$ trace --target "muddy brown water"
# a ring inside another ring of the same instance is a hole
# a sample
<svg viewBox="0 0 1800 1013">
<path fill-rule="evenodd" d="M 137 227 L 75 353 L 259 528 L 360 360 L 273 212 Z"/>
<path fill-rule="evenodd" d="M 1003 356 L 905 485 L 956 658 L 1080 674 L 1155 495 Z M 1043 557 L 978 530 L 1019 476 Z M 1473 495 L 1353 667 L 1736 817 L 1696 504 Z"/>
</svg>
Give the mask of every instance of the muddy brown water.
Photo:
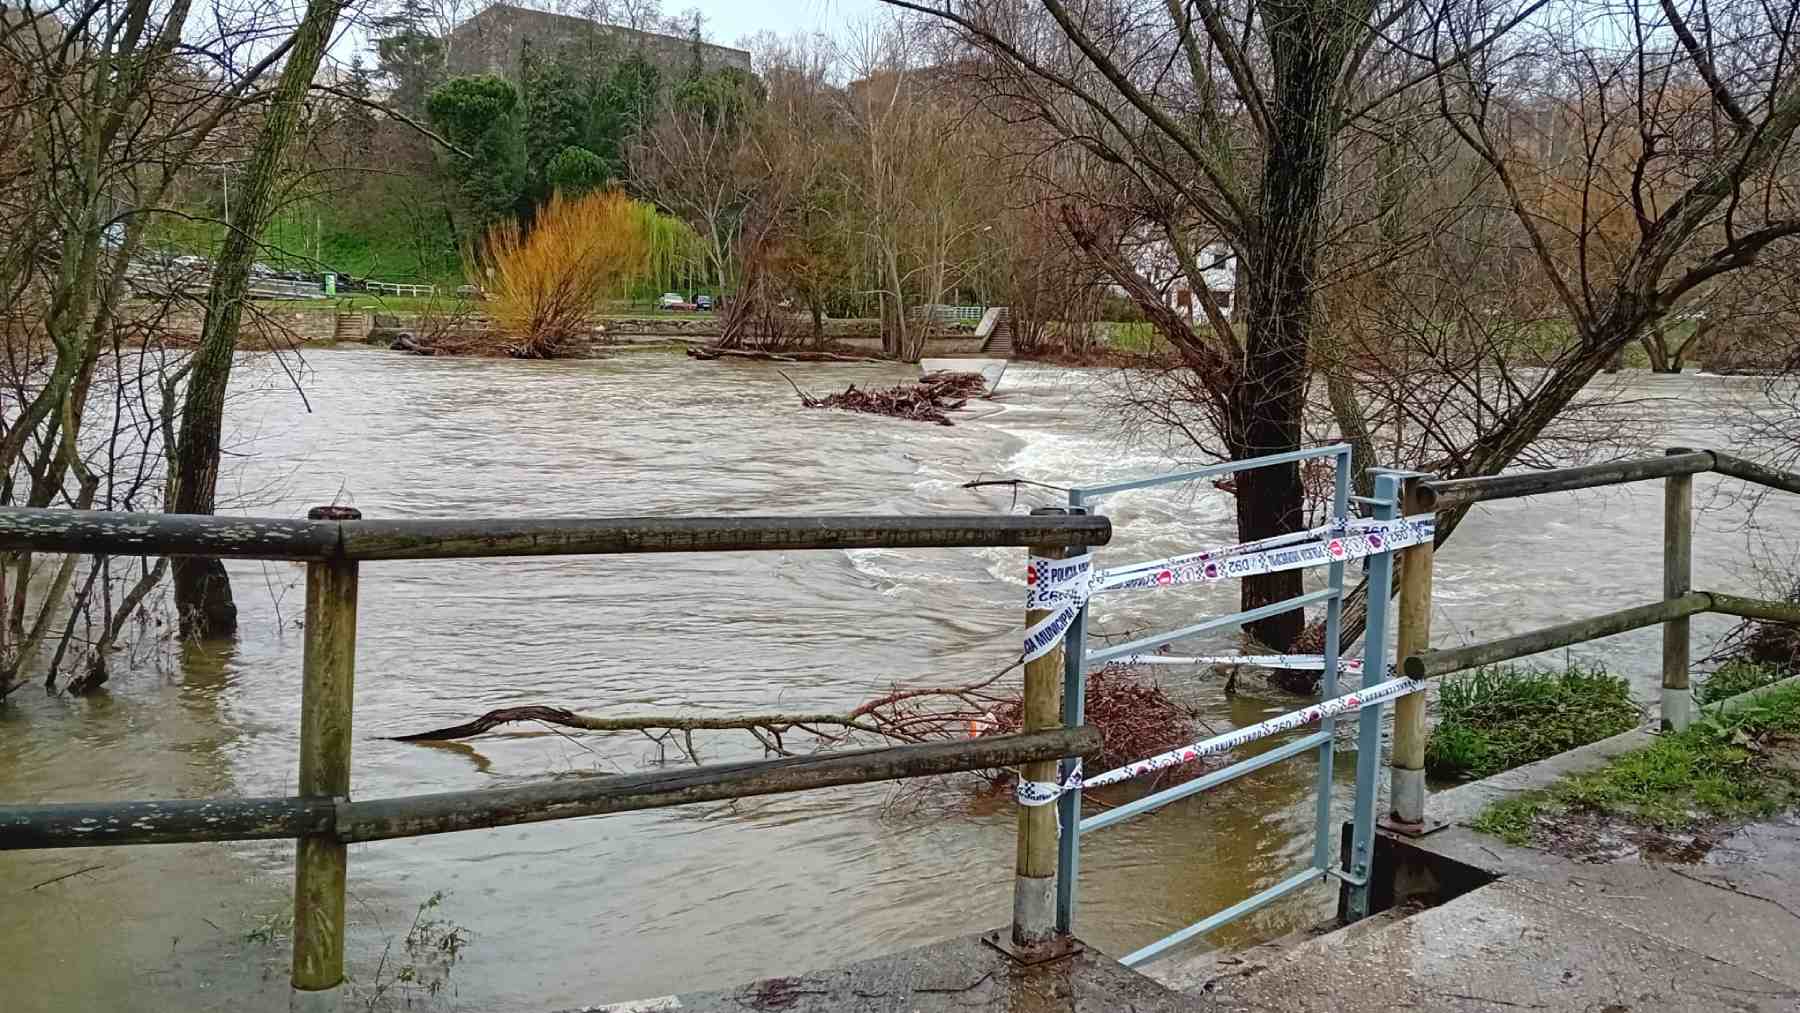
<svg viewBox="0 0 1800 1013">
<path fill-rule="evenodd" d="M 352 502 L 369 517 L 987 511 L 1054 502 L 1054 494 L 959 487 L 978 475 L 1016 475 L 1064 485 L 1156 473 L 1176 462 L 1119 436 L 1091 407 L 1107 381 L 1099 374 L 1020 366 L 1008 373 L 998 415 L 950 428 L 800 409 L 775 369 L 647 353 L 561 364 L 426 359 L 348 350 L 310 355 L 305 382 L 312 412 L 265 367 L 240 374 L 236 465 L 222 485 L 246 513 L 298 516 L 309 504 Z M 875 786 L 354 847 L 350 864 L 353 970 L 363 997 L 429 1008 L 538 1011 L 720 985 L 856 959 L 1002 923 L 1009 913 L 1012 807 L 951 783 L 901 791 Z M 559 735 L 529 728 L 435 749 L 377 737 L 452 722 L 494 707 L 539 703 L 610 712 L 846 706 L 898 680 L 953 682 L 998 670 L 1018 650 L 1023 550 L 864 551 L 368 564 L 363 571 L 353 791 L 359 797 L 522 784 L 538 778 L 641 769 L 658 751 L 642 738 Z M 291 843 L 14 853 L 0 856 L 0 974 L 8 1010 L 283 1009 Z M 0 797 L 12 802 L 288 793 L 294 785 L 304 574 L 292 564 L 232 564 L 243 628 L 235 645 L 148 649 L 95 700 L 53 699 L 22 691 L 0 715 Z M 1079 933 L 1106 950 L 1122 953 L 1206 915 L 1301 867 L 1311 853 L 1312 763 L 1283 764 L 1085 840 Z M 1650 485 L 1481 508 L 1438 556 L 1438 643 L 1505 635 L 1659 594 L 1661 487 Z M 1208 486 L 1123 494 L 1103 504 L 1118 532 L 1101 561 L 1126 561 L 1231 539 L 1228 495 Z M 1622 382 L 1648 446 L 1724 444 L 1715 409 L 1757 381 L 1639 376 Z M 1717 497 L 1702 477 L 1695 585 L 1753 590 L 1742 504 Z M 462 956 L 435 997 L 396 983 L 407 933 L 424 901 L 443 894 L 429 914 L 468 930 Z M 1162 628 L 1234 608 L 1235 588 L 1209 586 L 1101 602 L 1099 630 Z M 1170 668 L 1158 677 L 1222 730 L 1292 708 L 1293 700 L 1249 682 L 1228 699 L 1216 680 Z M 1646 701 L 1654 696 L 1658 634 L 1647 630 L 1575 651 L 1630 676 Z M 1214 945 L 1272 936 L 1316 919 L 1332 902 L 1321 887 L 1213 937 Z M 813 393 L 907 378 L 904 368 L 836 364 L 789 370 Z M 1758 518 L 1764 528 L 1800 532 L 1795 506 L 1777 501 Z M 708 760 L 752 755 L 729 736 L 703 740 Z M 1698 621 L 1702 646 L 1726 624 Z M 1222 637 L 1192 646 L 1231 651 Z"/>
</svg>

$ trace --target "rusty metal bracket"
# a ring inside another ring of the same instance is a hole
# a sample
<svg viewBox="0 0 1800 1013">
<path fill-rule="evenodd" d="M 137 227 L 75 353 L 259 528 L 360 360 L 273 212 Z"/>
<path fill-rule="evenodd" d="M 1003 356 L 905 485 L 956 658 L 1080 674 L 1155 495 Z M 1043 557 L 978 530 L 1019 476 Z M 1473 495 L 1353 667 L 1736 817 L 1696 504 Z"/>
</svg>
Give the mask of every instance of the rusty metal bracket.
<svg viewBox="0 0 1800 1013">
<path fill-rule="evenodd" d="M 1410 838 L 1420 838 L 1444 829 L 1450 825 L 1448 821 L 1428 818 L 1421 823 L 1415 824 L 1396 821 L 1389 817 L 1382 817 L 1377 824 L 1379 830 Z"/>
<path fill-rule="evenodd" d="M 980 938 L 983 943 L 1004 954 L 1021 966 L 1035 966 L 1075 956 L 1083 952 L 1083 945 L 1071 935 L 1057 935 L 1044 945 L 1033 947 L 1020 947 L 1012 941 L 1010 927 L 984 932 Z"/>
</svg>

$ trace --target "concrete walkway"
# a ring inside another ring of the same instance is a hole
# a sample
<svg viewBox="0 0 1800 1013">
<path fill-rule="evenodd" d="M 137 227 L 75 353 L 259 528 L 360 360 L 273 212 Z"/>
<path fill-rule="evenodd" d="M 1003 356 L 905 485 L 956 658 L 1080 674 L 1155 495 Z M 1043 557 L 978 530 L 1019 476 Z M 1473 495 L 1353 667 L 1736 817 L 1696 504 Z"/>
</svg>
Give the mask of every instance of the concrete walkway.
<svg viewBox="0 0 1800 1013">
<path fill-rule="evenodd" d="M 1632 1013 L 1667 1010 L 1800 1011 L 1800 819 L 1790 817 L 1743 826 L 1687 862 L 1658 861 L 1622 846 L 1605 862 L 1574 861 L 1546 851 L 1510 846 L 1457 825 L 1408 843 L 1424 857 L 1456 863 L 1494 880 L 1433 908 L 1411 912 L 1395 910 L 1359 925 L 1278 950 L 1260 948 L 1239 964 L 1199 957 L 1150 969 L 1162 981 L 1205 998 L 1208 1009 L 1252 1011 L 1533 1010 Z M 1432 798 L 1431 811 L 1466 821 L 1490 801 L 1549 783 L 1568 773 L 1600 766 L 1613 756 L 1648 740 L 1646 733 L 1635 732 Z"/>
<path fill-rule="evenodd" d="M 1512 847 L 1461 826 L 1494 801 L 1600 765 L 1651 738 L 1639 730 L 1433 797 L 1429 811 L 1454 825 L 1418 839 L 1386 838 L 1386 842 L 1466 892 L 1428 909 L 1400 907 L 1341 930 L 1264 945 L 1239 954 L 1179 954 L 1138 973 L 1089 948 L 1071 958 L 1023 968 L 973 935 L 828 971 L 769 979 L 726 991 L 663 997 L 585 1009 L 622 1013 L 669 1010 L 900 1013 L 989 1010 L 1016 1013 L 1211 1013 L 1215 1011 L 1353 1013 L 1411 1009 L 1502 1013 L 1523 1010 L 1635 1013 L 1678 1010 L 1800 1013 L 1800 816 L 1753 823 L 1685 849 L 1680 862 L 1640 854 L 1625 840 L 1605 849 L 1606 861 L 1576 861 L 1544 850 Z"/>
<path fill-rule="evenodd" d="M 567 1013 L 648 1013 L 673 1010 L 730 1013 L 777 1011 L 784 1013 L 963 1013 L 988 1010 L 1015 1013 L 1189 1013 L 1206 1008 L 1088 948 L 1071 957 L 1028 967 L 1019 964 L 973 935 L 833 969 L 759 981 L 725 991 L 681 994 L 584 1008 Z"/>
</svg>

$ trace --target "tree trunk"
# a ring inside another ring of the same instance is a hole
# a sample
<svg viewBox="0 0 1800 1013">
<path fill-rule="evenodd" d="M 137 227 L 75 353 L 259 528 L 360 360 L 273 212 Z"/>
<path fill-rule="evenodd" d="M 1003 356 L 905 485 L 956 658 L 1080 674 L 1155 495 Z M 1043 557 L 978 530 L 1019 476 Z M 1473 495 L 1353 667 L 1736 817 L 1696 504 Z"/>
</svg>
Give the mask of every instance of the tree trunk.
<svg viewBox="0 0 1800 1013">
<path fill-rule="evenodd" d="M 1652 373 L 1662 373 L 1679 372 L 1679 366 L 1671 371 L 1669 350 L 1667 345 L 1666 322 L 1660 321 L 1652 326 L 1640 341 L 1649 358 Z"/>
<path fill-rule="evenodd" d="M 283 160 L 303 113 L 303 103 L 342 8 L 341 0 L 310 0 L 268 109 L 216 266 L 208 294 L 207 310 L 185 397 L 174 467 L 170 513 L 210 514 L 214 512 L 225 396 L 234 356 L 250 266 L 257 253 L 257 241 L 271 214 L 273 197 Z M 225 567 L 216 559 L 177 559 L 173 564 L 175 598 L 184 637 L 228 636 L 236 631 L 236 609 Z"/>
<path fill-rule="evenodd" d="M 897 359 L 902 357 L 907 341 L 905 310 L 896 252 L 891 248 L 885 251 L 884 264 L 886 283 L 891 290 L 883 296 L 883 318 L 882 335 L 883 353 L 885 357 Z"/>
<path fill-rule="evenodd" d="M 1362 5 L 1324 0 L 1287 0 L 1269 4 L 1264 20 L 1268 26 L 1274 83 L 1269 141 L 1262 166 L 1257 223 L 1251 241 L 1258 261 L 1250 289 L 1250 309 L 1242 380 L 1232 393 L 1230 433 L 1225 434 L 1235 460 L 1286 452 L 1300 447 L 1307 381 L 1307 349 L 1315 319 L 1316 268 L 1321 236 L 1320 209 L 1327 183 L 1332 139 L 1336 131 L 1333 101 L 1335 82 Z M 1298 465 L 1290 464 L 1248 472 L 1238 477 L 1237 502 L 1240 538 L 1249 541 L 1295 530 L 1303 524 L 1303 491 Z M 1302 593 L 1301 570 L 1252 576 L 1243 581 L 1241 604 L 1247 610 Z M 1293 646 L 1305 628 L 1305 616 L 1298 609 L 1245 627 L 1258 641 L 1280 652 Z"/>
</svg>

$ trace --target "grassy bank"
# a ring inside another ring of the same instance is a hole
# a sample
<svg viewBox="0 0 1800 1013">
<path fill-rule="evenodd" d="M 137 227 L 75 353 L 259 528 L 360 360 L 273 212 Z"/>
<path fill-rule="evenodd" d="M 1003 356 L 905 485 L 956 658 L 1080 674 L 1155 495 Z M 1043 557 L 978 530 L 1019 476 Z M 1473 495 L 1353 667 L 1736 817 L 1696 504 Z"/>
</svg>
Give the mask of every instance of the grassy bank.
<svg viewBox="0 0 1800 1013">
<path fill-rule="evenodd" d="M 1567 778 L 1552 787 L 1491 806 L 1472 823 L 1473 828 L 1519 845 L 1549 842 L 1567 833 L 1566 827 L 1598 818 L 1616 824 L 1666 831 L 1680 831 L 1709 822 L 1769 815 L 1800 802 L 1800 738 L 1800 687 L 1786 687 L 1731 713 L 1716 711 L 1679 734 L 1664 734 L 1649 746 L 1621 755 L 1604 769 Z"/>
<path fill-rule="evenodd" d="M 1485 667 L 1445 679 L 1439 697 L 1439 711 L 1427 745 L 1426 764 L 1429 775 L 1441 779 L 1483 778 L 1630 730 L 1642 719 L 1641 707 L 1631 699 L 1627 682 L 1597 668 L 1573 664 L 1561 670 L 1526 669 L 1513 666 Z"/>
<path fill-rule="evenodd" d="M 1715 672 L 1702 678 L 1694 687 L 1694 700 L 1701 705 L 1713 704 L 1778 681 L 1792 673 L 1776 666 L 1745 660 L 1734 660 L 1721 665 Z"/>
</svg>

